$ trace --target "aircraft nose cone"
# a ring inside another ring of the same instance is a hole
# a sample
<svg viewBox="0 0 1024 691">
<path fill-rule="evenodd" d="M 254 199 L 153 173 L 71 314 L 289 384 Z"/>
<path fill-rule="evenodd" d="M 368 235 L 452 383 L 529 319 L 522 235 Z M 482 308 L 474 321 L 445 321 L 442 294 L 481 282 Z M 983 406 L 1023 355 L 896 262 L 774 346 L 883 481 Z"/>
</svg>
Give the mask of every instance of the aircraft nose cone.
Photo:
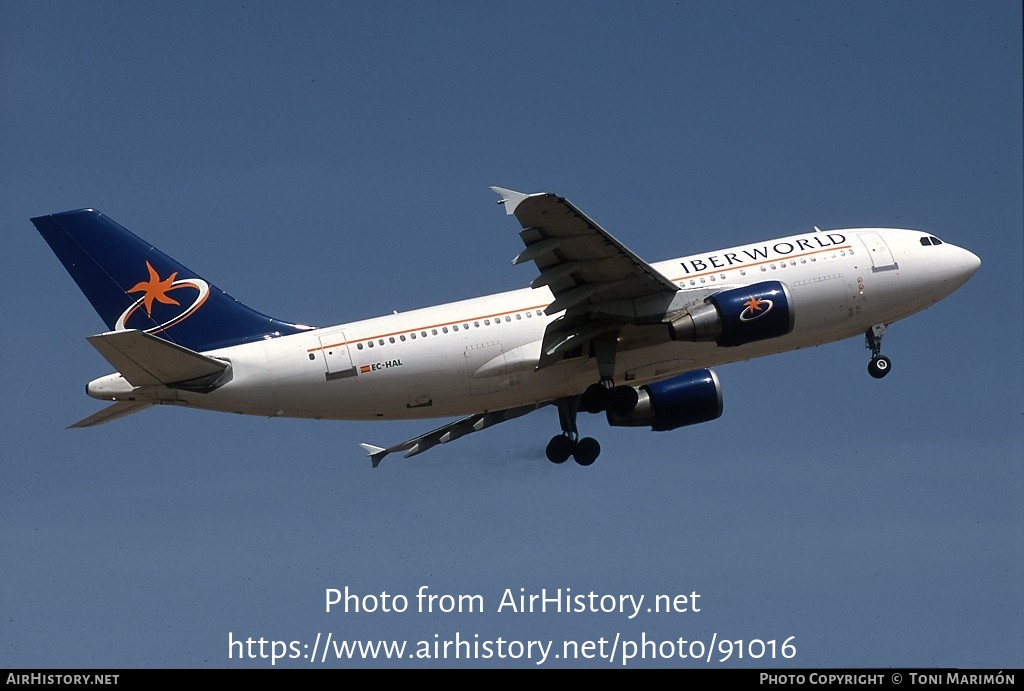
<svg viewBox="0 0 1024 691">
<path fill-rule="evenodd" d="M 960 250 L 957 258 L 958 260 L 957 272 L 961 285 L 968 280 L 975 274 L 980 267 L 981 261 L 979 257 L 970 251 L 961 248 L 957 248 Z"/>
<path fill-rule="evenodd" d="M 979 257 L 973 253 L 963 248 L 957 247 L 957 251 L 950 267 L 949 273 L 951 282 L 957 287 L 964 285 L 977 271 L 980 267 L 981 261 Z"/>
<path fill-rule="evenodd" d="M 981 261 L 979 257 L 971 252 L 966 250 L 964 250 L 963 264 L 968 278 L 974 275 L 980 267 Z"/>
</svg>

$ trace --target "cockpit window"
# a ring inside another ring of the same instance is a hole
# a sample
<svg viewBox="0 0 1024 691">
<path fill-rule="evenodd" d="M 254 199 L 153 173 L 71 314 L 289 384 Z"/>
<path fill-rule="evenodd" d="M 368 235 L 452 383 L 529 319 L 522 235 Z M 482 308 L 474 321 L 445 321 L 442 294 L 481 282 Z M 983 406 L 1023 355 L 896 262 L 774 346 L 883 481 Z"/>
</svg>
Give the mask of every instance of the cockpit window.
<svg viewBox="0 0 1024 691">
<path fill-rule="evenodd" d="M 943 244 L 941 240 L 936 237 L 932 236 L 925 237 L 920 237 L 920 243 L 924 246 L 935 245 L 939 245 Z"/>
<path fill-rule="evenodd" d="M 931 244 L 934 245 L 941 245 L 942 241 L 934 236 L 930 236 Z"/>
</svg>

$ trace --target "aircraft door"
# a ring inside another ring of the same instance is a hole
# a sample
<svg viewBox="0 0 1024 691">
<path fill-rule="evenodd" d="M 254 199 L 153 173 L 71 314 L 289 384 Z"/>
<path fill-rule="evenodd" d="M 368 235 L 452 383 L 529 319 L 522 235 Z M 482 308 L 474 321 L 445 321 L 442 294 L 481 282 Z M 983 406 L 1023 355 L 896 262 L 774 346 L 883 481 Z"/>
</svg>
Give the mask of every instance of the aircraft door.
<svg viewBox="0 0 1024 691">
<path fill-rule="evenodd" d="M 882 237 L 878 233 L 870 232 L 863 232 L 858 235 L 868 251 L 872 264 L 872 272 L 877 272 L 898 269 L 898 264 L 895 260 L 889 248 Z"/>
<path fill-rule="evenodd" d="M 326 367 L 326 380 L 331 380 L 352 377 L 356 376 L 356 369 L 353 364 L 344 332 L 338 331 L 325 336 L 320 336 L 319 338 Z"/>
</svg>

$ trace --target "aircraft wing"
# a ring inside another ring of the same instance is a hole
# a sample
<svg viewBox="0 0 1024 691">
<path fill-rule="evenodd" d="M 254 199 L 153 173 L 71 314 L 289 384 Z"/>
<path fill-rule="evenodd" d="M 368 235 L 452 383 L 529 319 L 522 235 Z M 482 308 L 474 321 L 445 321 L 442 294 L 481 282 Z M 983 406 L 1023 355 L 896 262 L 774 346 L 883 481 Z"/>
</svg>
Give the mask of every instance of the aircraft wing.
<svg viewBox="0 0 1024 691">
<path fill-rule="evenodd" d="M 514 215 L 523 227 L 520 235 L 526 247 L 512 262 L 518 264 L 533 260 L 540 274 L 530 285 L 532 289 L 547 286 L 555 298 L 545 310 L 549 315 L 564 311 L 564 315 L 550 325 L 546 331 L 539 366 L 544 367 L 560 359 L 562 353 L 593 339 L 612 338 L 625 324 L 661 321 L 680 288 L 631 251 L 564 198 L 549 193 L 525 194 L 499 187 L 491 187 L 501 198 L 507 214 Z"/>
<path fill-rule="evenodd" d="M 408 458 L 427 450 L 438 444 L 446 443 L 470 433 L 475 432 L 505 421 L 516 418 L 548 405 L 551 401 L 505 409 L 473 414 L 452 422 L 420 436 L 387 448 L 364 443 L 360 445 L 370 458 L 373 467 L 377 467 L 386 455 L 404 450 L 404 457 Z"/>
<path fill-rule="evenodd" d="M 523 228 L 520 235 L 526 247 L 512 262 L 518 264 L 533 260 L 541 275 L 531 283 L 531 287 L 549 286 L 556 299 L 546 310 L 549 315 L 570 308 L 605 302 L 662 296 L 673 297 L 679 288 L 618 241 L 564 198 L 546 193 L 528 195 L 497 187 L 491 187 L 500 197 L 507 213 L 515 216 Z"/>
</svg>

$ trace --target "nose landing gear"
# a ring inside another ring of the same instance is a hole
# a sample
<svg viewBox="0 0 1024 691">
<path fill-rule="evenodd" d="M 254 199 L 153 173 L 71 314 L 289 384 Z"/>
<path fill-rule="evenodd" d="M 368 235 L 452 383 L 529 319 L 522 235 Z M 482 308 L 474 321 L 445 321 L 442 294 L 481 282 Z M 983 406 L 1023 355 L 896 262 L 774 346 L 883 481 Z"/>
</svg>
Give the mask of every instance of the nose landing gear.
<svg viewBox="0 0 1024 691">
<path fill-rule="evenodd" d="M 880 379 L 886 376 L 889 372 L 891 368 L 891 360 L 887 357 L 881 354 L 881 340 L 886 328 L 886 324 L 875 324 L 865 334 L 866 347 L 871 350 L 872 356 L 868 366 L 868 372 L 873 378 Z"/>
</svg>

